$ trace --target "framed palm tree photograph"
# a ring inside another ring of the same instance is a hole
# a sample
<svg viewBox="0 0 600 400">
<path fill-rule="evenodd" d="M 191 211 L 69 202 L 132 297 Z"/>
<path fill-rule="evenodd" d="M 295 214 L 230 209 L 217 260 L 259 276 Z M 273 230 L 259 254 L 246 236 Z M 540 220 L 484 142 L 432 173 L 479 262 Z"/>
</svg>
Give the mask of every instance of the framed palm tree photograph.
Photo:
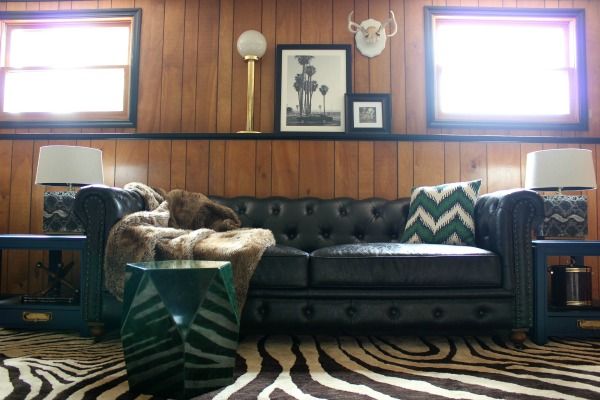
<svg viewBox="0 0 600 400">
<path fill-rule="evenodd" d="M 275 130 L 279 132 L 346 132 L 346 123 L 345 95 L 351 92 L 351 45 L 326 45 L 314 44 L 290 45 L 277 45 L 276 54 L 276 79 Z"/>
</svg>

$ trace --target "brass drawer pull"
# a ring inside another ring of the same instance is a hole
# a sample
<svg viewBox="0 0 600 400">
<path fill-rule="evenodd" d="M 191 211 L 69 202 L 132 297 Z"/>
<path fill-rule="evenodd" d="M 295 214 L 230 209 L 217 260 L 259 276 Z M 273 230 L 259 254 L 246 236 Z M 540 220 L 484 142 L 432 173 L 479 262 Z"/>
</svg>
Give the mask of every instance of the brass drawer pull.
<svg viewBox="0 0 600 400">
<path fill-rule="evenodd" d="M 22 313 L 22 317 L 23 321 L 30 322 L 48 322 L 52 320 L 52 312 L 39 312 L 25 311 Z"/>
<path fill-rule="evenodd" d="M 577 323 L 577 327 L 581 329 L 590 330 L 600 330 L 600 320 L 578 320 Z"/>
</svg>

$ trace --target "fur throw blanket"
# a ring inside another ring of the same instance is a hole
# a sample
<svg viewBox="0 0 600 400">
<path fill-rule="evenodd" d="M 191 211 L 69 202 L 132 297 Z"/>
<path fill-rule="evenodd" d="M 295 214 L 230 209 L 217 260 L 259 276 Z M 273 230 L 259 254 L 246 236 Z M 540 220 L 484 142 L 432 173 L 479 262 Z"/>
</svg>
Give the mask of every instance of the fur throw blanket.
<svg viewBox="0 0 600 400">
<path fill-rule="evenodd" d="M 127 215 L 113 226 L 107 240 L 104 269 L 106 289 L 119 300 L 123 300 L 125 267 L 127 263 L 161 260 L 186 259 L 230 261 L 232 265 L 239 312 L 243 309 L 250 279 L 265 249 L 276 243 L 270 230 L 241 228 L 241 222 L 233 210 L 212 201 L 202 194 L 176 190 L 167 193 L 160 189 L 155 189 L 140 183 L 125 184 L 125 189 L 134 190 L 144 198 L 146 210 Z"/>
</svg>

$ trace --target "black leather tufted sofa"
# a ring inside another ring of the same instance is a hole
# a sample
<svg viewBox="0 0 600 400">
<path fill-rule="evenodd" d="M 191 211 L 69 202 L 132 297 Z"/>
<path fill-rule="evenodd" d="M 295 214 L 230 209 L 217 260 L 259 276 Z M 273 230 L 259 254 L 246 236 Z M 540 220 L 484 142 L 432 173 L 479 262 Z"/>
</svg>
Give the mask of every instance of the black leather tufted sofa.
<svg viewBox="0 0 600 400">
<path fill-rule="evenodd" d="M 238 213 L 244 226 L 268 228 L 273 231 L 277 244 L 266 251 L 251 281 L 248 299 L 242 317 L 242 332 L 294 333 L 437 334 L 442 332 L 450 334 L 512 332 L 514 341 L 523 340 L 532 323 L 532 262 L 531 241 L 533 226 L 543 217 L 542 199 L 533 191 L 514 189 L 482 195 L 476 203 L 476 247 L 441 245 L 419 245 L 399 243 L 408 213 L 409 199 L 388 201 L 380 199 L 355 200 L 346 198 L 324 200 L 313 198 L 291 199 L 276 197 L 261 199 L 250 197 L 224 198 L 216 196 L 212 199 L 228 206 Z M 85 270 L 84 307 L 85 318 L 93 328 L 106 322 L 119 320 L 119 304 L 102 291 L 102 268 L 106 239 L 112 225 L 125 215 L 143 209 L 143 200 L 133 191 L 95 185 L 82 188 L 77 196 L 75 210 L 83 223 L 88 237 L 87 254 L 89 265 Z"/>
</svg>

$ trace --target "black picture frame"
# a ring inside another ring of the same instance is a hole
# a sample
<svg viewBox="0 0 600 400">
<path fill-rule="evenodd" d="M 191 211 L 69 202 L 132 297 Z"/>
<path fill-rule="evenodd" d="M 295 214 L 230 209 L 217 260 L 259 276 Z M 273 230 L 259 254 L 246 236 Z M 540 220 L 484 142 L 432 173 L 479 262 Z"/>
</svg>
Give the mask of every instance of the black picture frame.
<svg viewBox="0 0 600 400">
<path fill-rule="evenodd" d="M 345 95 L 351 92 L 351 46 L 340 44 L 327 45 L 321 44 L 285 44 L 276 46 L 275 118 L 274 125 L 275 132 L 338 132 L 342 133 L 346 131 L 346 118 Z M 310 84 L 311 92 L 304 92 L 304 88 Z M 311 65 L 312 75 L 305 70 Z M 299 57 L 312 57 L 302 61 Z M 319 101 L 313 102 L 316 97 Z"/>
<path fill-rule="evenodd" d="M 367 93 L 363 94 L 346 94 L 347 133 L 390 133 L 391 119 L 391 113 L 390 94 L 384 93 Z"/>
</svg>

